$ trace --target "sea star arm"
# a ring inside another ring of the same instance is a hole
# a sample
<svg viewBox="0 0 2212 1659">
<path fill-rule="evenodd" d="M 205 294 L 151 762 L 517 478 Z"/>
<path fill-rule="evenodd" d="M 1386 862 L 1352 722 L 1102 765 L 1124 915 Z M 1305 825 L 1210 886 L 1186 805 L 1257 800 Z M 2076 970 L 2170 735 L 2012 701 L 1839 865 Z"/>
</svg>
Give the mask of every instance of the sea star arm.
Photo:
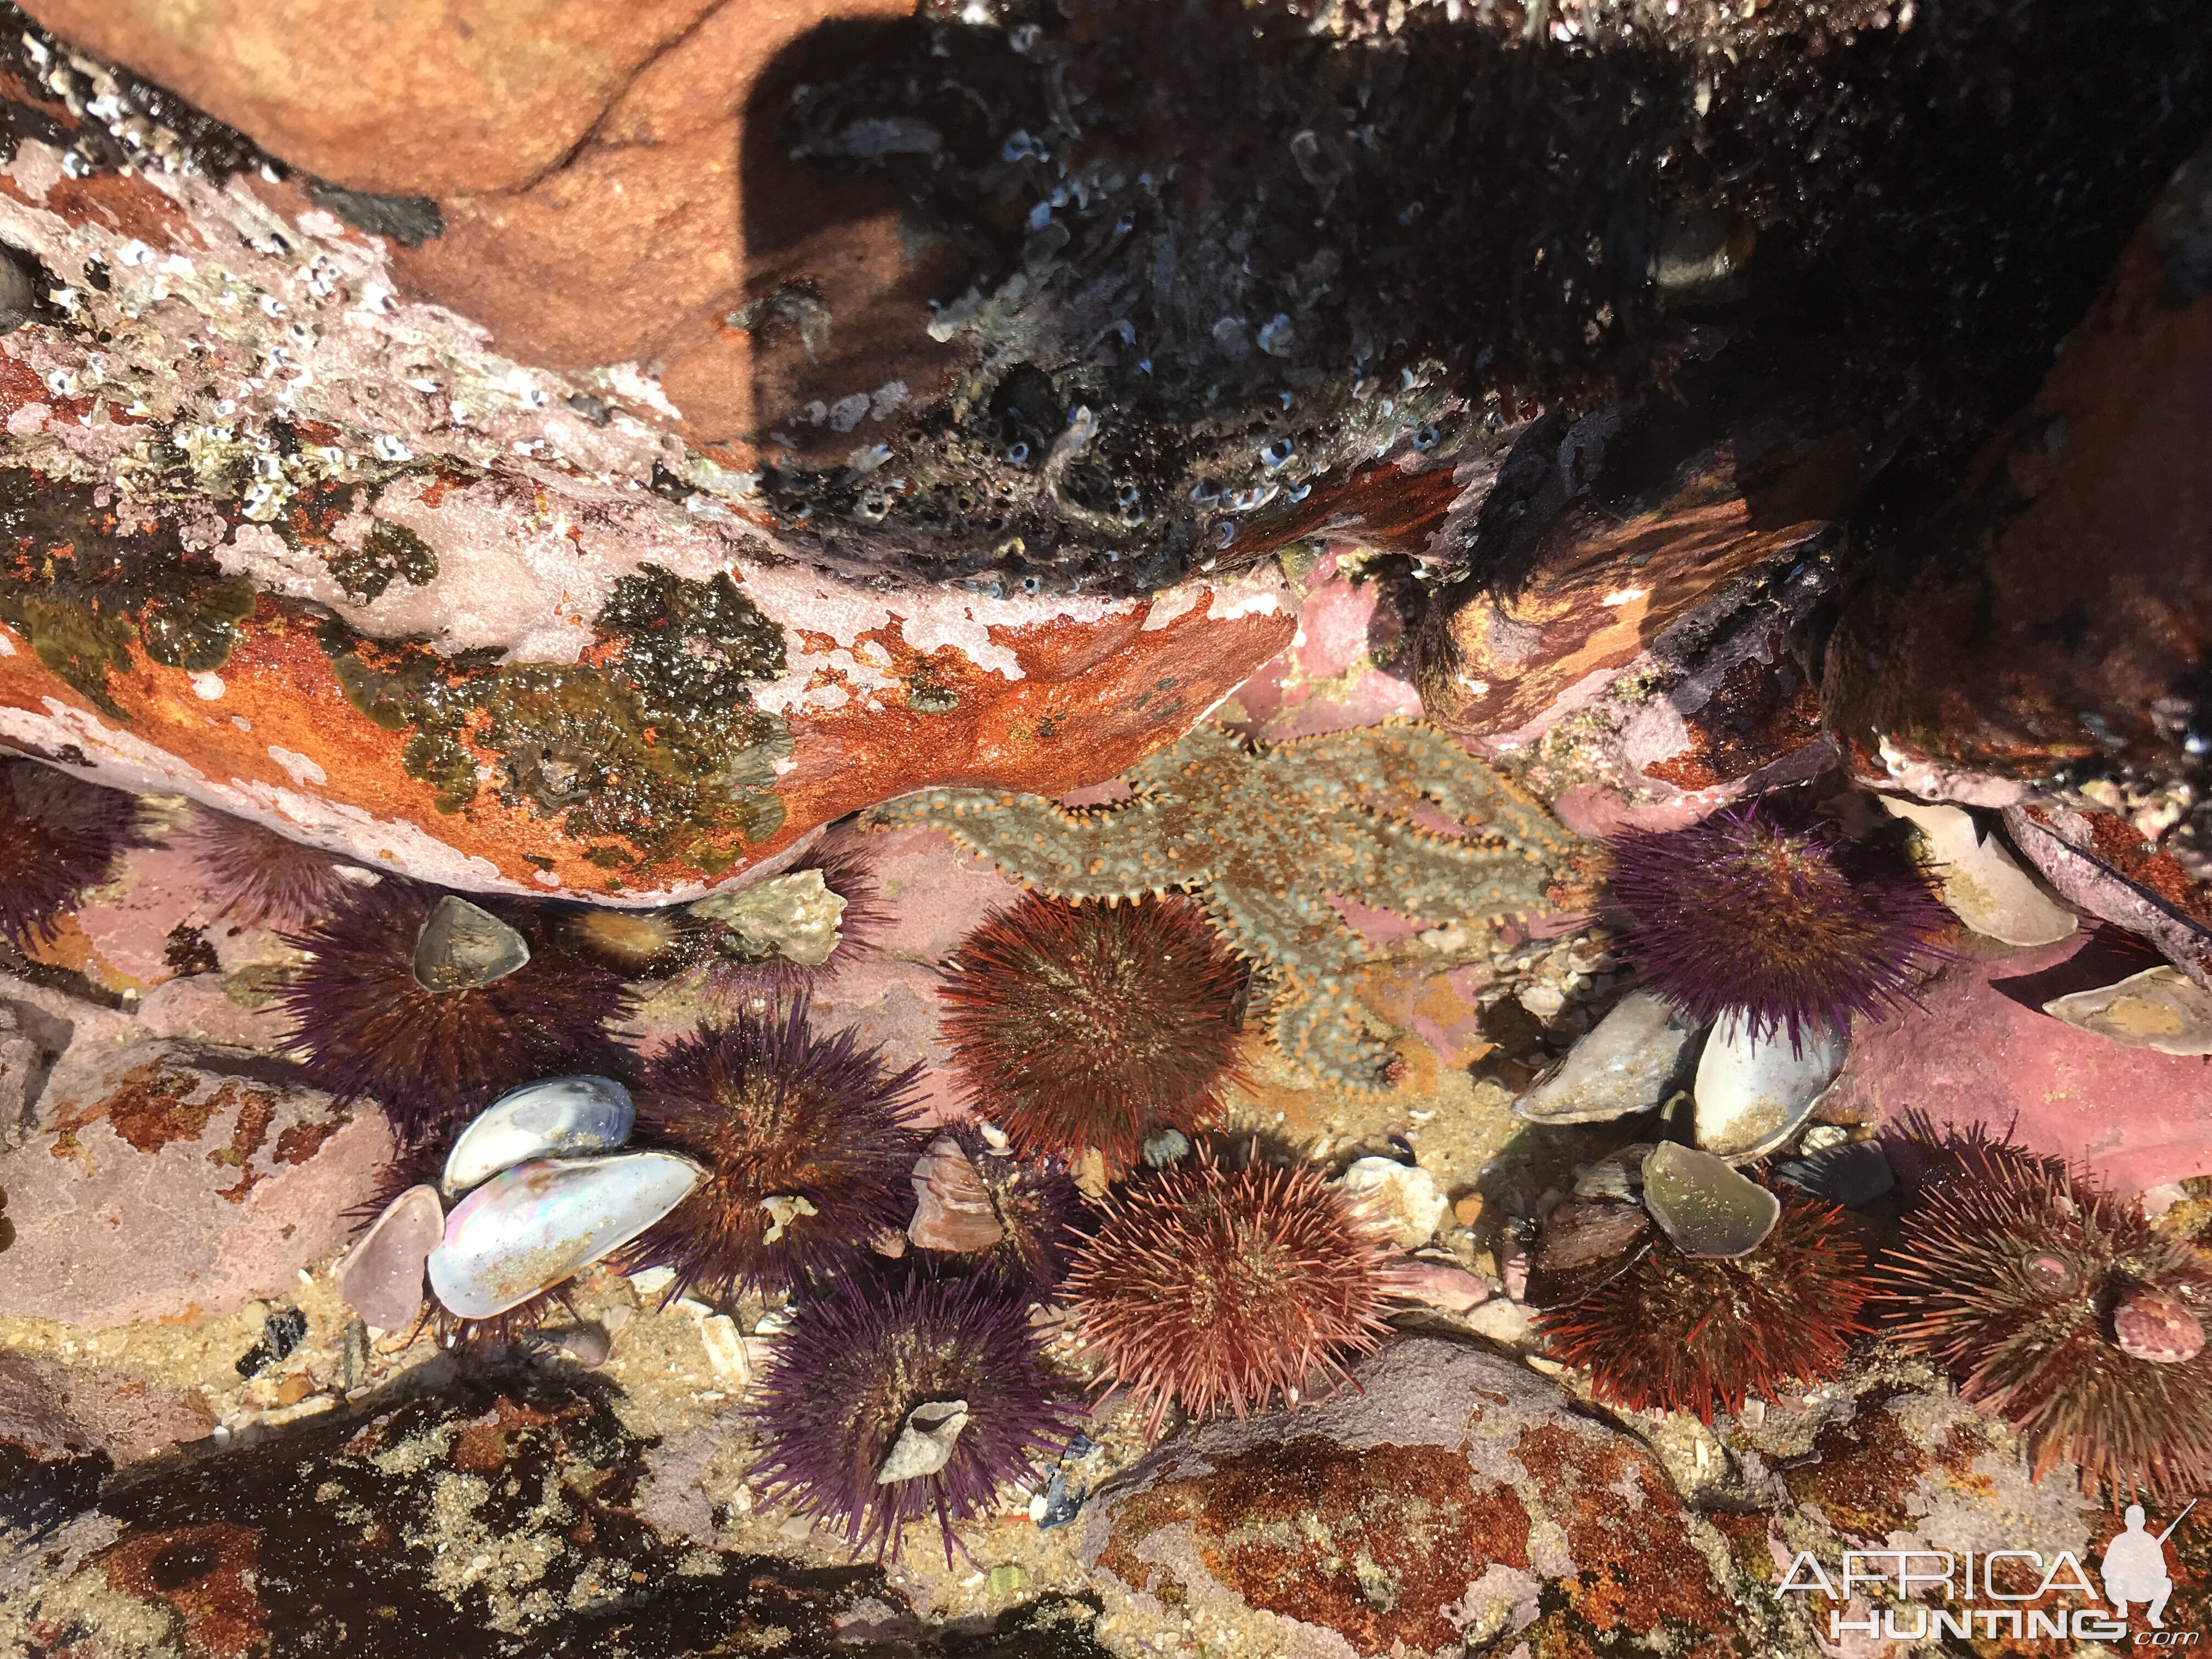
<svg viewBox="0 0 2212 1659">
<path fill-rule="evenodd" d="M 1069 899 L 1129 897 L 1172 883 L 1176 876 L 1159 848 L 1155 803 L 1142 799 L 1111 811 L 1070 811 L 1044 797 L 977 789 L 935 789 L 909 794 L 874 810 L 875 821 L 890 826 L 937 828 L 1025 884 Z"/>
</svg>

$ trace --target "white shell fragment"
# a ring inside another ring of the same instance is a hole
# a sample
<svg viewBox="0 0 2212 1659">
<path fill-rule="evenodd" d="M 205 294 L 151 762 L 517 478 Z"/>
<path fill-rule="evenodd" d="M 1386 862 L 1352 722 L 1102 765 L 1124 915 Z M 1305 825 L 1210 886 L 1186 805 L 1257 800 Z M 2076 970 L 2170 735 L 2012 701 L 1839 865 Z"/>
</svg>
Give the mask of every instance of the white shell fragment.
<svg viewBox="0 0 2212 1659">
<path fill-rule="evenodd" d="M 2070 1024 L 2123 1046 L 2184 1056 L 2212 1055 L 2212 994 L 2172 965 L 2160 964 L 2108 986 L 2061 997 L 2044 1003 L 2042 1011 Z"/>
<path fill-rule="evenodd" d="M 841 924 L 847 900 L 827 886 L 819 870 L 806 870 L 760 881 L 732 892 L 714 894 L 689 907 L 694 914 L 726 923 L 747 943 L 766 954 L 772 951 L 803 966 L 817 966 L 827 961 L 841 944 Z"/>
<path fill-rule="evenodd" d="M 447 993 L 488 985 L 520 969 L 530 961 L 529 945 L 520 933 L 477 905 L 449 894 L 440 899 L 420 931 L 412 960 L 412 975 L 422 987 L 434 993 Z"/>
<path fill-rule="evenodd" d="M 665 1215 L 690 1193 L 703 1172 L 689 1160 L 668 1152 L 638 1152 L 579 1158 L 532 1160 L 498 1174 L 464 1198 L 448 1216 L 441 1242 L 427 1263 L 432 1291 L 449 1310 L 463 1319 L 485 1319 L 519 1305 L 633 1239 Z"/>
<path fill-rule="evenodd" d="M 938 1473 L 947 1465 L 958 1437 L 969 1418 L 968 1402 L 963 1399 L 948 1401 L 927 1402 L 915 1407 L 908 1414 L 898 1437 L 876 1476 L 876 1485 L 887 1485 Z"/>
<path fill-rule="evenodd" d="M 1924 804 L 1884 795 L 1881 802 L 1893 815 L 1911 823 L 1921 835 L 1924 861 L 1931 866 L 1944 903 L 1975 933 L 2018 946 L 2040 945 L 2069 937 L 2080 925 L 2076 915 L 2045 893 L 1996 838 L 1983 839 L 1971 814 L 1955 805 Z"/>
<path fill-rule="evenodd" d="M 444 1214 L 436 1189 L 426 1184 L 410 1188 L 394 1199 L 332 1269 L 332 1279 L 341 1297 L 366 1324 L 387 1331 L 405 1331 L 413 1326 L 422 1308 L 424 1265 L 443 1235 Z"/>
<path fill-rule="evenodd" d="M 618 1082 L 604 1077 L 583 1075 L 549 1079 L 524 1085 L 501 1097 L 466 1125 L 451 1149 L 442 1176 L 443 1190 L 450 1196 L 467 1190 L 501 1170 L 532 1158 L 578 1155 L 620 1147 L 627 1142 L 635 1123 L 634 1106 L 628 1091 Z"/>
<path fill-rule="evenodd" d="M 1574 1045 L 1556 1069 L 1513 1104 L 1516 1115 L 1533 1122 L 1569 1124 L 1610 1121 L 1661 1105 L 1680 1063 L 1683 1052 L 1700 1028 L 1665 1000 L 1639 991 L 1630 993 Z"/>
<path fill-rule="evenodd" d="M 1644 1167 L 1645 1209 L 1677 1247 L 1692 1256 L 1729 1258 L 1747 1255 L 1763 1243 L 1780 1217 L 1779 1199 L 1712 1154 L 1676 1143 L 1662 1143 L 1646 1158 Z"/>
<path fill-rule="evenodd" d="M 1348 1167 L 1337 1183 L 1350 1196 L 1367 1199 L 1376 1218 L 1389 1229 L 1393 1239 L 1402 1249 L 1413 1249 L 1428 1242 L 1441 1222 L 1448 1205 L 1428 1170 L 1379 1156 L 1358 1159 Z"/>
<path fill-rule="evenodd" d="M 1794 1052 L 1786 1030 L 1765 1032 L 1754 1042 L 1747 1022 L 1731 1012 L 1717 1023 L 1701 1056 L 1693 1085 L 1695 1137 L 1698 1146 L 1725 1159 L 1744 1160 L 1763 1156 L 1784 1146 L 1808 1120 L 1844 1065 L 1849 1053 L 1846 1038 L 1832 1026 L 1803 1030 L 1801 1052 Z"/>
</svg>

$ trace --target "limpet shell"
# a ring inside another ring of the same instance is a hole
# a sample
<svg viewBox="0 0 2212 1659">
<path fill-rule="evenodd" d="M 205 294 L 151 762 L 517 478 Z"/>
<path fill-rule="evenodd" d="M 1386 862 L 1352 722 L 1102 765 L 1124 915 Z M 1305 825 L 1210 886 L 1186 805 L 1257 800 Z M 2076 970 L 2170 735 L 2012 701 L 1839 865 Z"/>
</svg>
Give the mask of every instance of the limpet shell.
<svg viewBox="0 0 2212 1659">
<path fill-rule="evenodd" d="M 2066 995 L 2044 1003 L 2042 1011 L 2068 1024 L 2120 1045 L 2182 1056 L 2212 1055 L 2212 994 L 2172 965 L 2160 964 L 2106 987 Z"/>
<path fill-rule="evenodd" d="M 526 1084 L 499 1097 L 464 1127 L 449 1152 L 441 1182 L 447 1195 L 461 1194 L 502 1170 L 532 1158 L 572 1156 L 617 1148 L 627 1143 L 635 1120 L 630 1093 L 618 1081 L 601 1076 L 577 1075 Z"/>
<path fill-rule="evenodd" d="M 1652 1218 L 1685 1255 L 1729 1259 L 1747 1255 L 1761 1244 L 1780 1218 L 1779 1199 L 1713 1154 L 1677 1143 L 1662 1143 L 1644 1161 L 1644 1205 Z"/>
<path fill-rule="evenodd" d="M 485 1319 L 506 1311 L 566 1279 L 637 1236 L 674 1208 L 692 1189 L 703 1172 L 690 1160 L 665 1152 L 638 1152 L 580 1158 L 535 1159 L 501 1172 L 462 1199 L 447 1218 L 441 1242 L 428 1258 L 431 1288 L 448 1311 L 465 1319 Z"/>
<path fill-rule="evenodd" d="M 527 942 L 519 932 L 478 906 L 449 893 L 438 901 L 418 933 L 411 965 L 414 978 L 425 989 L 440 994 L 483 987 L 510 975 L 528 963 L 531 955 Z"/>
<path fill-rule="evenodd" d="M 1804 1030 L 1801 1052 L 1794 1052 L 1786 1032 L 1772 1031 L 1752 1039 L 1748 1021 L 1731 1012 L 1715 1024 L 1699 1061 L 1693 1086 L 1695 1139 L 1698 1146 L 1723 1158 L 1740 1162 L 1764 1156 L 1787 1143 L 1807 1121 L 1846 1061 L 1850 1045 L 1841 1032 L 1828 1025 Z"/>
<path fill-rule="evenodd" d="M 445 1219 L 437 1189 L 425 1183 L 407 1188 L 391 1202 L 332 1269 L 332 1279 L 342 1298 L 366 1324 L 387 1331 L 404 1331 L 414 1326 L 424 1304 L 423 1280 L 426 1261 L 442 1237 Z"/>
</svg>

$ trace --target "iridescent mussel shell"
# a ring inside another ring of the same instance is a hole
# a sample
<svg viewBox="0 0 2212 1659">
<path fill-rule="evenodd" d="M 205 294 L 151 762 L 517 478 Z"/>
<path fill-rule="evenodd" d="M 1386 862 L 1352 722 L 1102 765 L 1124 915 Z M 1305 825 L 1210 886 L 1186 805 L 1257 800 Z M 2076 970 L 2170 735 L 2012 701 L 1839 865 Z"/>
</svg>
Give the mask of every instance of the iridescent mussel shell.
<svg viewBox="0 0 2212 1659">
<path fill-rule="evenodd" d="M 443 1170 L 442 1187 L 448 1196 L 465 1192 L 505 1170 L 533 1158 L 569 1157 L 619 1148 L 627 1143 L 635 1123 L 635 1110 L 629 1091 L 617 1081 L 600 1076 L 581 1075 L 548 1079 L 523 1085 L 502 1096 L 466 1125 L 452 1146 Z"/>
</svg>

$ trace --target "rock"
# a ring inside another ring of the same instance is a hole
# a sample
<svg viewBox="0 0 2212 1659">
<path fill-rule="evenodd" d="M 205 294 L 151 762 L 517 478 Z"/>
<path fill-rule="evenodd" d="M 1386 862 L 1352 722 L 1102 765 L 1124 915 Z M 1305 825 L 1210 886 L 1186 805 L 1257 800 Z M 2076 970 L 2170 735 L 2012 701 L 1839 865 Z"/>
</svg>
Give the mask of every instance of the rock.
<svg viewBox="0 0 2212 1659">
<path fill-rule="evenodd" d="M 1366 1200 L 1370 1211 L 1402 1249 L 1415 1249 L 1432 1238 L 1448 1206 L 1431 1172 L 1418 1164 L 1405 1164 L 1389 1158 L 1377 1156 L 1356 1159 L 1339 1178 L 1338 1184 L 1349 1197 Z"/>
<path fill-rule="evenodd" d="M 1317 1407 L 1218 1425 L 1169 1441 L 1086 1506 L 1082 1556 L 1112 1601 L 1251 1632 L 1256 1648 L 1302 1659 L 1459 1655 L 1463 1651 L 1603 1652 L 1628 1642 L 1653 1655 L 1721 1655 L 1756 1635 L 1759 1620 L 1715 1577 L 1707 1524 L 1685 1508 L 1657 1459 L 1637 1440 L 1575 1412 L 1555 1388 L 1520 1364 L 1482 1347 L 1424 1335 L 1392 1344 L 1357 1367 L 1359 1388 Z"/>
<path fill-rule="evenodd" d="M 1684 1067 L 1684 1054 L 1701 1029 L 1683 1017 L 1671 1003 L 1642 992 L 1631 992 L 1574 1045 L 1553 1073 L 1514 1103 L 1515 1115 L 1535 1123 L 1604 1122 L 1662 1104 Z"/>
<path fill-rule="evenodd" d="M 117 1467 L 204 1439 L 216 1425 L 200 1392 L 162 1388 L 116 1370 L 68 1367 L 27 1353 L 0 1354 L 0 1440 L 41 1460 L 102 1454 Z"/>
<path fill-rule="evenodd" d="M 1878 797 L 1886 811 L 1912 823 L 1919 833 L 1924 857 L 1938 883 L 1945 903 L 1973 931 L 2003 943 L 2024 946 L 2043 945 L 2069 936 L 2080 925 L 2075 913 L 2051 899 L 2021 867 L 1996 837 L 1982 836 L 1972 815 L 1956 805 L 1924 804 L 1887 794 Z"/>
<path fill-rule="evenodd" d="M 677 1447 L 658 1465 L 598 1390 L 523 1372 L 494 1385 L 465 1380 L 382 1404 L 374 1413 L 332 1413 L 275 1437 L 170 1468 L 100 1497 L 96 1545 L 57 1557 L 65 1530 L 27 1564 L 41 1567 L 0 1610 L 0 1644 L 23 1651 L 27 1633 L 68 1629 L 74 1653 L 307 1654 L 337 1639 L 357 1659 L 404 1659 L 428 1653 L 523 1656 L 621 1652 L 642 1659 L 769 1650 L 805 1659 L 851 1652 L 838 1633 L 841 1614 L 866 1600 L 912 1614 L 879 1565 L 817 1565 L 711 1547 L 713 1516 L 656 1488 L 696 1480 L 699 1447 Z M 1097 1659 L 1090 1610 L 1063 1597 L 1046 1597 L 974 1632 L 1006 1659 Z M 683 1528 L 665 1538 L 632 1510 L 632 1498 L 650 1474 L 652 1510 Z M 944 1632 L 919 1628 L 917 1644 Z M 17 1564 L 0 1554 L 0 1576 Z"/>
<path fill-rule="evenodd" d="M 2212 885 L 2191 877 L 2171 854 L 2160 850 L 2118 814 L 2029 803 L 2006 808 L 2006 826 L 2021 849 L 2063 897 L 2090 915 L 2142 936 L 2198 984 L 2212 990 Z"/>
<path fill-rule="evenodd" d="M 2044 1012 L 2123 1046 L 2178 1055 L 2212 1055 L 2212 994 L 2172 966 L 2163 965 L 2130 975 L 2112 985 L 2053 999 L 2043 1005 Z"/>
<path fill-rule="evenodd" d="M 380 1113 L 351 1113 L 291 1079 L 289 1066 L 264 1056 L 155 1039 L 63 1064 L 50 1088 L 40 1128 L 20 1149 L 0 1158 L 0 1183 L 16 1234 L 0 1280 L 0 1310 L 101 1328 L 137 1321 L 225 1313 L 258 1296 L 296 1287 L 296 1273 L 333 1255 L 347 1237 L 343 1212 L 373 1191 L 377 1170 L 394 1150 Z"/>
<path fill-rule="evenodd" d="M 1776 1179 L 1796 1187 L 1814 1198 L 1849 1208 L 1861 1207 L 1893 1189 L 1895 1175 L 1878 1140 L 1864 1140 L 1838 1144 L 1811 1151 L 1801 1157 L 1778 1161 L 1771 1168 Z"/>
<path fill-rule="evenodd" d="M 1347 544 L 1324 555 L 1305 579 L 1297 631 L 1288 646 L 1255 673 L 1212 718 L 1259 741 L 1274 741 L 1377 723 L 1390 717 L 1419 718 L 1420 700 L 1410 680 L 1409 639 L 1388 579 L 1376 572 L 1362 579 L 1342 574 Z"/>
<path fill-rule="evenodd" d="M 1847 742 L 1860 775 L 1880 781 L 1927 765 L 2032 781 L 2068 761 L 2126 762 L 2160 776 L 2203 779 L 2201 744 L 2212 728 L 2200 671 L 2212 648 L 2212 498 L 2195 484 L 2212 468 L 2212 287 L 2189 275 L 2179 228 L 2212 192 L 2212 149 L 2201 149 L 2173 177 L 2028 405 L 1984 445 L 1939 535 L 1911 537 L 1887 564 L 1865 574 L 1829 647 L 1823 696 L 1831 727 Z"/>
<path fill-rule="evenodd" d="M 2203 1109 L 2209 1089 L 2203 1060 L 2124 1048 L 2044 1014 L 2041 1005 L 2059 994 L 2105 983 L 2145 965 L 2144 952 L 2119 950 L 2103 934 L 2086 933 L 2033 951 L 1996 956 L 1972 955 L 1942 970 L 1918 990 L 1921 1006 L 1879 1022 L 1855 1021 L 1852 1058 L 1823 1104 L 1823 1115 L 1845 1122 L 1887 1122 L 1917 1107 L 1942 1125 L 1983 1124 L 2040 1152 L 2065 1158 L 2125 1193 L 2212 1172 L 2212 1135 Z"/>
<path fill-rule="evenodd" d="M 1596 414 L 1572 425 L 1549 416 L 1522 433 L 1474 533 L 1474 575 L 1438 592 L 1415 642 L 1416 679 L 1428 717 L 1461 735 L 1510 745 L 1526 742 L 1598 696 L 1619 671 L 1719 595 L 1727 584 L 1802 548 L 1850 501 L 1870 465 L 1864 444 L 1832 428 L 1836 416 L 1784 401 L 1759 408 L 1738 401 L 1717 370 L 1711 385 L 1691 386 L 1689 411 L 1670 398 L 1638 410 Z M 1774 484 L 1788 506 L 1780 512 L 1756 510 L 1750 499 Z"/>
</svg>

